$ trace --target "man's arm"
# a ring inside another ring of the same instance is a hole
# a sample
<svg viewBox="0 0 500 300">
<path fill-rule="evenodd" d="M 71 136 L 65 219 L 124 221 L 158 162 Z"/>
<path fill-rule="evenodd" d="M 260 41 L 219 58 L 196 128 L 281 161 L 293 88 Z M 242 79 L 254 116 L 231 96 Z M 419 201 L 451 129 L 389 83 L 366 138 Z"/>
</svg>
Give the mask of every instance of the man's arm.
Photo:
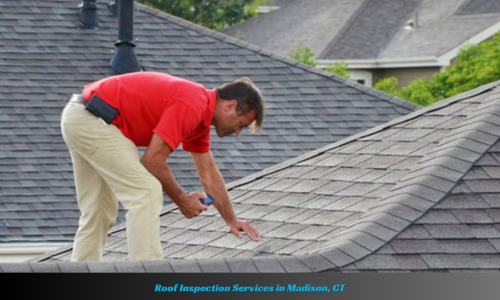
<svg viewBox="0 0 500 300">
<path fill-rule="evenodd" d="M 229 227 L 230 232 L 238 237 L 242 237 L 240 231 L 244 231 L 253 241 L 260 241 L 260 236 L 258 230 L 247 221 L 238 220 L 233 210 L 225 185 L 223 178 L 215 163 L 211 152 L 205 153 L 191 153 L 194 162 L 198 171 L 199 176 L 205 191 L 216 199 L 214 205 L 217 209 Z"/>
<path fill-rule="evenodd" d="M 173 151 L 167 143 L 162 138 L 155 134 L 154 134 L 152 139 L 141 160 L 141 162 L 149 172 L 161 182 L 163 191 L 167 194 L 172 201 L 178 206 L 180 210 L 188 219 L 199 215 L 202 211 L 207 210 L 208 207 L 202 204 L 200 200 L 204 198 L 203 193 L 195 192 L 186 194 L 182 188 L 177 182 L 174 177 L 166 162 L 167 158 Z"/>
</svg>

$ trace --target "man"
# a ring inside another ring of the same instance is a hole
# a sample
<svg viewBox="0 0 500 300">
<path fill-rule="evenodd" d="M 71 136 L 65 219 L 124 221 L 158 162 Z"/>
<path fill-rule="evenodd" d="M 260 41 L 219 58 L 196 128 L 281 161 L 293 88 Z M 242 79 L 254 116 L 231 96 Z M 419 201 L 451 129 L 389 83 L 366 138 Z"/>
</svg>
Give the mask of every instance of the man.
<svg viewBox="0 0 500 300">
<path fill-rule="evenodd" d="M 85 86 L 82 95 L 74 95 L 63 110 L 61 122 L 62 133 L 72 158 L 78 202 L 81 214 L 73 248 L 72 261 L 101 260 L 109 229 L 115 224 L 118 207 L 117 200 L 121 201 L 126 210 L 128 250 L 130 260 L 158 260 L 163 258 L 159 237 L 159 215 L 163 202 L 162 190 L 177 205 L 184 216 L 188 218 L 195 217 L 208 208 L 200 202 L 206 197 L 202 192 L 185 193 L 174 177 L 167 164 L 168 157 L 181 143 L 183 149 L 190 152 L 205 191 L 216 199 L 214 205 L 228 225 L 230 232 L 240 238 L 242 230 L 254 241 L 261 240 L 258 231 L 249 222 L 239 220 L 234 214 L 222 175 L 217 168 L 210 150 L 210 126 L 214 126 L 218 136 L 239 135 L 243 128 L 248 127 L 254 132 L 259 130 L 262 124 L 264 111 L 264 101 L 259 91 L 249 78 L 241 78 L 213 90 L 205 89 L 202 85 L 169 75 L 155 72 L 137 72 L 103 79 Z M 141 159 L 136 146 L 148 146 Z"/>
</svg>

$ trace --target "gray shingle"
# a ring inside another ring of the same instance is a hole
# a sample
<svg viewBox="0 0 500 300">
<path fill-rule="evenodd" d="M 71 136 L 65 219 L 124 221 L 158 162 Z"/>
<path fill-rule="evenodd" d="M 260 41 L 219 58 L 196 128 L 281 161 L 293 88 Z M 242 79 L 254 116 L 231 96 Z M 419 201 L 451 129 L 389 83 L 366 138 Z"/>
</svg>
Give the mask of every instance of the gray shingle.
<svg viewBox="0 0 500 300">
<path fill-rule="evenodd" d="M 115 265 L 118 273 L 143 273 L 146 271 L 140 261 L 125 261 Z"/>
<path fill-rule="evenodd" d="M 287 273 L 300 273 L 311 272 L 311 269 L 307 267 L 308 266 L 297 257 L 295 256 L 280 256 L 276 258 L 280 265 L 284 268 Z"/>
<path fill-rule="evenodd" d="M 273 212 L 267 215 L 262 218 L 264 220 L 276 222 L 283 222 L 291 219 L 298 216 L 299 215 L 304 213 L 308 210 L 302 209 L 292 208 L 282 207 L 284 208 L 280 208 Z"/>
<path fill-rule="evenodd" d="M 470 254 L 481 253 L 493 253 L 497 251 L 486 241 L 470 240 L 421 240 L 395 240 L 391 242 L 391 246 L 397 253 L 412 254 L 410 253 L 425 254 L 445 254 L 443 253 L 455 254 L 472 253 Z"/>
<path fill-rule="evenodd" d="M 220 258 L 215 258 L 213 259 L 201 259 L 197 260 L 198 264 L 203 272 L 206 273 L 226 273 L 230 272 L 230 270 L 224 259 Z"/>
<path fill-rule="evenodd" d="M 500 187 L 497 181 L 495 180 L 468 180 L 464 182 L 470 190 L 474 192 L 479 193 L 490 193 L 500 192 Z"/>
<path fill-rule="evenodd" d="M 424 215 L 418 220 L 414 223 L 417 224 L 459 224 L 460 222 L 451 212 L 447 211 L 435 210 L 431 210 Z"/>
<path fill-rule="evenodd" d="M 394 237 L 398 232 L 399 231 L 395 231 L 388 228 L 375 223 L 369 222 L 352 222 L 353 225 L 348 228 L 348 230 L 354 231 L 358 231 L 366 233 L 376 237 L 381 240 L 388 241 Z"/>
<path fill-rule="evenodd" d="M 475 238 L 500 238 L 500 231 L 493 225 L 481 225 L 477 224 L 479 225 L 469 225 L 471 231 Z"/>
<path fill-rule="evenodd" d="M 278 261 L 275 257 L 257 257 L 252 259 L 254 264 L 257 268 L 258 272 L 265 273 L 282 273 L 287 271 L 283 268 L 283 267 Z"/>
<path fill-rule="evenodd" d="M 452 255 L 438 254 L 432 255 L 421 255 L 422 258 L 429 267 L 429 268 L 437 270 L 440 269 L 478 269 L 478 265 L 474 261 L 472 255 Z"/>
<path fill-rule="evenodd" d="M 315 247 L 313 246 L 317 244 L 317 241 L 304 241 L 298 240 L 276 251 L 277 254 L 284 255 L 299 255 L 300 253 L 304 253 L 305 249 L 309 247 Z M 306 254 L 308 252 L 306 251 L 305 251 Z"/>
<path fill-rule="evenodd" d="M 334 225 L 346 218 L 352 215 L 354 213 L 349 212 L 333 211 L 324 211 L 310 217 L 309 219 L 303 221 L 301 222 L 305 224 L 320 225 Z"/>
<path fill-rule="evenodd" d="M 426 270 L 429 268 L 422 258 L 418 255 L 393 256 L 385 255 L 379 255 L 375 254 L 363 259 L 355 264 L 358 269 L 363 270 Z"/>
<path fill-rule="evenodd" d="M 417 182 L 415 183 L 411 183 L 407 185 L 406 183 L 397 186 L 392 189 L 393 195 L 405 194 L 409 194 L 414 196 L 418 196 L 418 197 L 431 202 L 437 202 L 441 200 L 445 194 L 441 191 L 436 190 L 420 184 Z"/>
<path fill-rule="evenodd" d="M 381 225 L 388 228 L 392 230 L 399 231 L 408 226 L 409 222 L 405 220 L 395 216 L 384 213 L 375 213 L 368 216 L 360 218 L 359 220 L 365 222 L 372 222 L 376 224 Z"/>
<path fill-rule="evenodd" d="M 493 208 L 500 208 L 500 195 L 496 194 L 481 194 L 480 196 Z"/>
<path fill-rule="evenodd" d="M 332 268 L 336 267 L 336 265 L 331 262 L 321 255 L 319 254 L 315 254 L 313 255 L 305 256 L 301 256 L 297 258 L 309 269 L 314 272 L 319 272 Z"/>
<path fill-rule="evenodd" d="M 254 273 L 258 272 L 258 270 L 252 260 L 248 259 L 230 258 L 232 259 L 226 259 L 227 264 L 229 268 L 232 273 Z"/>
<path fill-rule="evenodd" d="M 11 263 L 2 263 L 1 266 L 2 273 L 29 273 L 34 272 L 29 264 Z"/>
<path fill-rule="evenodd" d="M 90 272 L 89 268 L 85 262 L 73 262 L 69 263 L 63 262 L 59 262 L 58 264 L 59 268 L 62 273 L 86 273 Z"/>
<path fill-rule="evenodd" d="M 426 225 L 424 226 L 431 236 L 435 238 L 442 239 L 454 239 L 452 238 L 459 239 L 464 238 L 466 239 L 475 237 L 470 227 L 471 226 L 461 224 L 453 225 L 449 225 L 433 224 L 431 225 Z M 430 236 L 422 236 L 419 238 L 430 238 Z"/>
<path fill-rule="evenodd" d="M 196 260 L 181 260 L 171 259 L 173 260 L 169 260 L 173 272 L 180 273 L 184 273 L 201 272 L 201 269 Z"/>
<path fill-rule="evenodd" d="M 286 238 L 291 236 L 297 233 L 298 232 L 303 230 L 308 227 L 307 225 L 297 224 L 283 224 L 283 225 L 279 227 L 274 230 L 267 233 L 265 237 L 278 238 Z"/>
<path fill-rule="evenodd" d="M 289 236 L 289 238 L 293 239 L 302 240 L 315 240 L 322 239 L 320 238 L 335 229 L 334 227 L 328 226 L 319 226 L 313 225 L 305 228 Z"/>
<path fill-rule="evenodd" d="M 451 195 L 447 197 L 442 201 L 435 206 L 435 208 L 444 209 L 481 209 L 490 208 L 487 202 L 481 198 L 471 194 L 472 195 Z"/>
<path fill-rule="evenodd" d="M 91 273 L 113 273 L 117 272 L 117 270 L 114 264 L 115 263 L 109 262 L 104 263 L 100 262 L 87 262 L 87 266 Z"/>
<path fill-rule="evenodd" d="M 30 263 L 32 272 L 37 273 L 57 273 L 61 272 L 61 271 L 58 264 L 54 263 Z"/>
<path fill-rule="evenodd" d="M 500 259 L 498 255 L 475 255 L 473 258 L 475 263 L 477 264 L 479 268 L 484 269 L 494 269 L 497 273 L 499 268 L 500 270 Z"/>
<path fill-rule="evenodd" d="M 363 247 L 353 242 L 349 241 L 345 241 L 337 245 L 334 246 L 349 256 L 355 258 L 355 259 L 359 259 L 369 254 L 371 252 L 370 251 Z"/>
<path fill-rule="evenodd" d="M 331 248 L 323 252 L 322 253 L 321 255 L 327 259 L 335 265 L 341 267 L 351 263 L 355 261 L 355 259 L 344 252 L 340 250 L 335 248 Z"/>
<path fill-rule="evenodd" d="M 462 223 L 470 224 L 470 223 L 474 224 L 493 223 L 493 221 L 491 217 L 483 210 L 474 210 L 470 209 L 468 210 L 453 210 L 451 211 L 456 218 Z"/>
</svg>

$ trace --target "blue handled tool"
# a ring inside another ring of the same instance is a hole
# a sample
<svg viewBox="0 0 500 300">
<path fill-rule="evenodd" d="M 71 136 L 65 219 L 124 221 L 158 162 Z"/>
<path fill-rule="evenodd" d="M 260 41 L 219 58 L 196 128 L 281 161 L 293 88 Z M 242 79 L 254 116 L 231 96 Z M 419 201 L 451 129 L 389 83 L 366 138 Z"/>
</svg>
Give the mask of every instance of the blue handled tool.
<svg viewBox="0 0 500 300">
<path fill-rule="evenodd" d="M 213 204 L 215 201 L 215 199 L 210 195 L 208 193 L 206 198 L 201 200 L 203 204 L 207 206 Z"/>
</svg>

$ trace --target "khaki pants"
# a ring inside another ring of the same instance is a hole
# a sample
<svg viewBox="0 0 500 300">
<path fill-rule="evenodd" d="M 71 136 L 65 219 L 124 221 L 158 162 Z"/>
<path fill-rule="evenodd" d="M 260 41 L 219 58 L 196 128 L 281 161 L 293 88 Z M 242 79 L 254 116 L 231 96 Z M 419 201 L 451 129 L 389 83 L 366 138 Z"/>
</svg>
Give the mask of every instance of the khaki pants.
<svg viewBox="0 0 500 300">
<path fill-rule="evenodd" d="M 140 161 L 139 153 L 133 142 L 126 138 L 116 126 L 104 124 L 95 116 L 86 110 L 82 104 L 70 101 L 62 112 L 61 126 L 63 137 L 69 149 L 72 158 L 78 203 L 81 214 L 79 221 L 79 227 L 75 237 L 71 261 L 80 261 L 101 260 L 109 229 L 113 226 L 116 220 L 118 206 L 117 199 L 121 202 L 127 211 L 126 218 L 128 249 L 129 260 L 159 260 L 163 259 L 161 244 L 159 240 L 159 216 L 163 202 L 161 183 L 143 167 Z"/>
</svg>

